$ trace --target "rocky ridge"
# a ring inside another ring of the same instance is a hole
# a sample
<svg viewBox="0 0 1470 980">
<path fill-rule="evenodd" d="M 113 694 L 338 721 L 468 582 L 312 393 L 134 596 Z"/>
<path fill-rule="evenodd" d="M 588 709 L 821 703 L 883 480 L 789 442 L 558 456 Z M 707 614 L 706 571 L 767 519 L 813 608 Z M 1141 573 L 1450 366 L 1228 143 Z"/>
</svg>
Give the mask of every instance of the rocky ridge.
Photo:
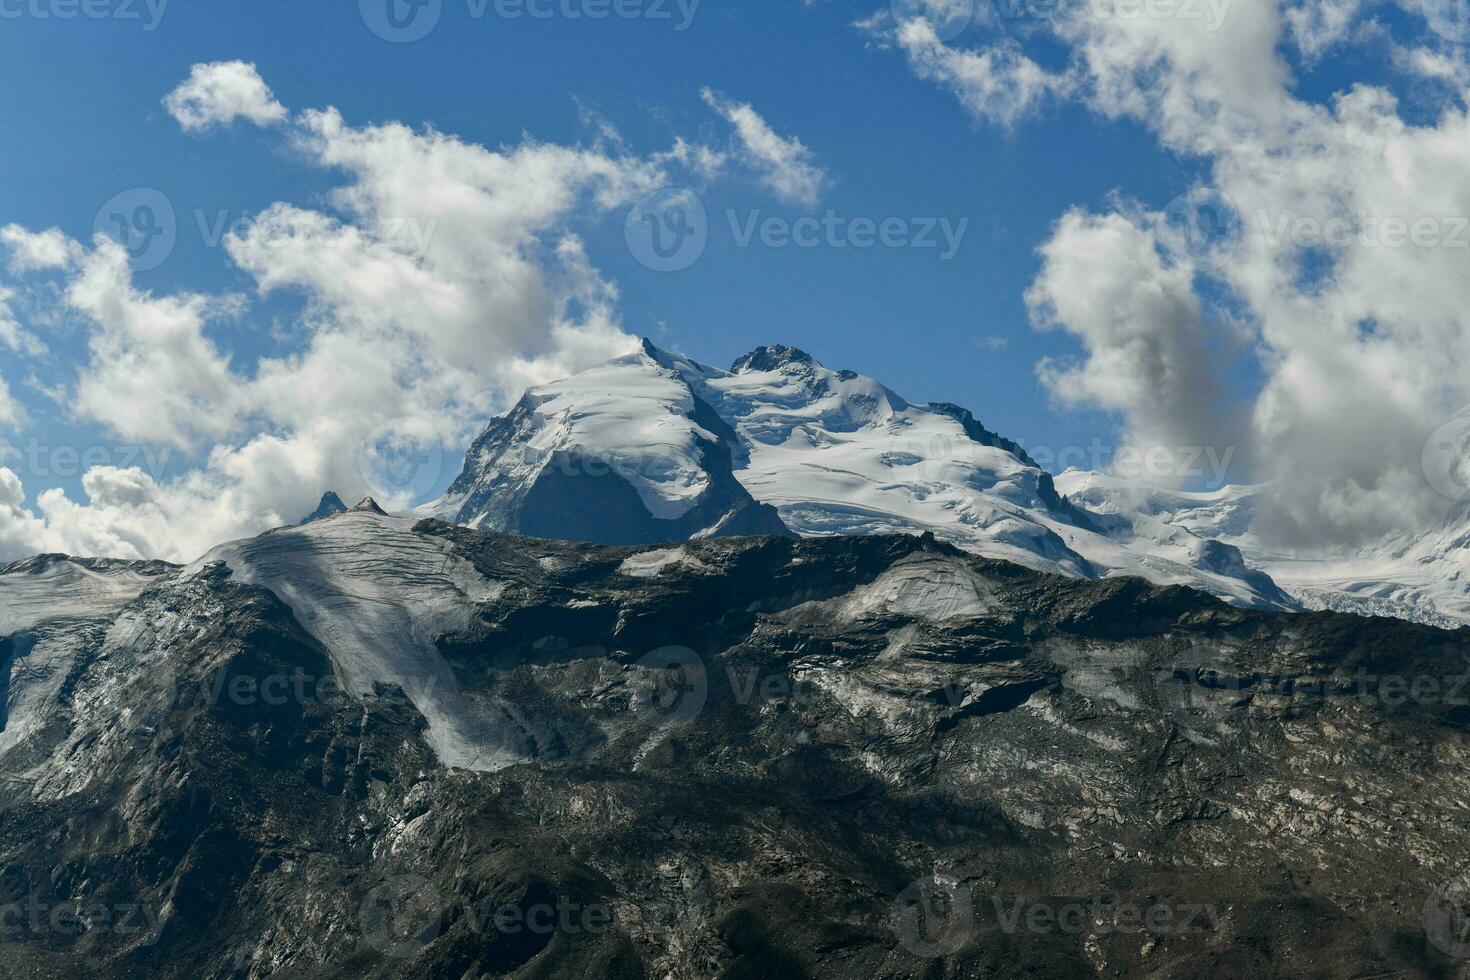
<svg viewBox="0 0 1470 980">
<path fill-rule="evenodd" d="M 1059 577 L 965 553 L 932 537 L 730 538 L 626 549 L 559 543 L 394 518 L 363 508 L 225 547 L 184 570 L 117 565 L 89 571 L 125 582 L 93 611 L 63 603 L 10 622 L 1 640 L 11 703 L 26 702 L 34 722 L 0 740 L 0 907 L 7 930 L 7 975 L 19 977 L 693 977 L 1459 976 L 1470 957 L 1463 940 L 1470 813 L 1468 634 L 1325 612 L 1294 615 L 1236 609 L 1189 589 Z M 0 596 L 15 587 L 33 568 L 0 571 Z"/>
</svg>

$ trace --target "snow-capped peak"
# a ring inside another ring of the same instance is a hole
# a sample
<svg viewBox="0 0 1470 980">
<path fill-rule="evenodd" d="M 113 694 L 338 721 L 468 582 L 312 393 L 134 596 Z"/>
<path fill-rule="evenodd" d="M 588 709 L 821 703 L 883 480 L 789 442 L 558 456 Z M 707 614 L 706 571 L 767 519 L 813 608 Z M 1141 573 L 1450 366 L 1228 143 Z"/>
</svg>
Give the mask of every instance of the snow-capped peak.
<svg viewBox="0 0 1470 980">
<path fill-rule="evenodd" d="M 662 349 L 645 339 L 635 352 L 528 392 L 510 412 L 493 421 L 468 454 L 465 470 L 446 496 L 421 513 L 483 529 L 615 544 L 651 543 L 722 534 L 795 533 L 802 535 L 929 533 L 958 546 L 1041 570 L 1088 577 L 1135 573 L 1166 584 L 1189 584 L 1243 605 L 1285 606 L 1291 603 L 1265 576 L 1246 567 L 1238 552 L 1163 523 L 1090 515 L 1058 494 L 1051 478 L 1018 444 L 986 428 L 968 411 L 951 403 L 913 404 L 875 380 L 851 371 L 829 369 L 805 351 L 785 345 L 765 345 L 738 359 L 727 372 Z"/>
<path fill-rule="evenodd" d="M 351 512 L 356 513 L 370 513 L 386 517 L 386 513 L 375 500 L 373 497 L 369 496 L 358 502 L 355 506 L 351 508 Z"/>
<path fill-rule="evenodd" d="M 639 350 L 565 379 L 531 389 L 510 412 L 493 421 L 470 449 L 464 470 L 444 498 L 422 511 L 429 515 L 483 529 L 615 544 L 674 541 L 717 534 L 786 534 L 774 512 L 757 504 L 732 474 L 738 447 L 734 431 L 692 389 L 686 378 L 712 369 L 661 351 L 646 340 Z"/>
</svg>

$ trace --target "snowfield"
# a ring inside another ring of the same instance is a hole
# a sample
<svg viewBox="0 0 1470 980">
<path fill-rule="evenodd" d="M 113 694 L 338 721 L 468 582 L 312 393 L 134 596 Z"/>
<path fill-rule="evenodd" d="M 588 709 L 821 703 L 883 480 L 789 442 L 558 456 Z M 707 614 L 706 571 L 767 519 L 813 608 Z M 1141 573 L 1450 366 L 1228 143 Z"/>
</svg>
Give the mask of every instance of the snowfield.
<svg viewBox="0 0 1470 980">
<path fill-rule="evenodd" d="M 45 620 L 72 618 L 95 618 L 113 613 L 132 600 L 156 580 L 156 576 L 143 573 L 130 563 L 114 562 L 84 562 L 56 556 L 44 556 L 0 568 L 0 637 L 17 633 Z"/>
<path fill-rule="evenodd" d="M 218 547 L 185 570 L 186 577 L 222 561 L 239 581 L 269 589 L 292 609 L 301 625 L 327 648 L 343 687 L 359 698 L 378 696 L 384 686 L 400 688 L 429 723 L 429 741 L 444 764 L 466 769 L 495 770 L 530 757 L 526 733 L 513 708 L 493 699 L 466 696 L 434 642 L 440 636 L 467 631 L 478 604 L 491 601 L 504 586 L 487 580 L 439 539 L 412 532 L 415 520 L 387 517 L 370 505 L 360 505 L 351 512 Z"/>
<path fill-rule="evenodd" d="M 1015 444 L 986 429 L 958 406 L 913 404 L 869 377 L 826 368 L 803 352 L 790 347 L 762 347 L 723 371 L 659 349 L 646 341 L 639 351 L 554 384 L 532 389 L 512 412 L 494 421 L 471 454 L 455 492 L 417 512 L 486 530 L 508 525 L 503 501 L 527 498 L 554 455 L 606 461 L 635 491 L 652 517 L 676 516 L 721 479 L 738 481 L 742 494 L 771 507 L 788 530 L 802 536 L 930 533 L 968 551 L 1074 577 L 1142 576 L 1160 584 L 1193 586 L 1238 605 L 1290 609 L 1295 603 L 1229 547 L 1147 514 L 1093 516 L 1058 496 L 1050 477 Z M 565 533 L 547 535 L 585 540 L 589 521 L 571 509 L 596 506 L 594 489 L 564 503 Z M 733 474 L 713 474 L 706 458 L 711 446 L 728 453 Z M 688 530 L 692 539 L 725 533 L 723 523 Z"/>
<path fill-rule="evenodd" d="M 1093 471 L 1070 470 L 1057 477 L 1057 488 L 1096 512 L 1178 527 L 1237 547 L 1251 565 L 1262 570 L 1306 608 L 1395 617 L 1450 628 L 1470 622 L 1470 520 L 1427 533 L 1402 533 L 1346 553 L 1307 554 L 1273 545 L 1252 530 L 1256 512 L 1272 491 L 1270 485 L 1228 486 L 1213 492 L 1192 493 L 1139 485 Z"/>
</svg>

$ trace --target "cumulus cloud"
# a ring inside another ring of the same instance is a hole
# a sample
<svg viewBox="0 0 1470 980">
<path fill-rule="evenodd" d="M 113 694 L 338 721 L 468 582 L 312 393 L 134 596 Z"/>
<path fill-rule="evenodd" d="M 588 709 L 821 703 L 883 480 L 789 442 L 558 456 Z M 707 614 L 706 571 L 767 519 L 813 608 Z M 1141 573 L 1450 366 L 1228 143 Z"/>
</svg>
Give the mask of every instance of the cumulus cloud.
<svg viewBox="0 0 1470 980">
<path fill-rule="evenodd" d="M 397 124 L 355 126 L 328 108 L 301 112 L 279 130 L 306 162 L 343 178 L 325 204 L 274 203 L 224 238 L 225 252 L 264 297 L 280 295 L 301 310 L 284 328 L 285 352 L 241 362 L 221 338 L 249 315 L 239 298 L 149 291 L 137 285 L 122 247 L 102 237 L 88 243 L 12 227 L 0 234 L 12 268 L 33 278 L 37 296 L 59 296 L 58 314 L 81 325 L 90 354 L 65 384 L 70 415 L 122 441 L 176 454 L 181 468 L 104 465 L 86 471 L 80 500 L 47 488 L 27 508 L 19 475 L 8 470 L 0 516 L 0 556 L 11 557 L 45 548 L 78 553 L 191 560 L 216 543 L 300 519 L 327 488 L 353 497 L 374 493 L 390 508 L 408 507 L 425 488 L 384 485 L 364 462 L 366 445 L 383 430 L 407 426 L 432 441 L 435 490 L 453 476 L 454 451 L 522 389 L 626 352 L 637 343 L 619 324 L 617 289 L 592 266 L 576 230 L 579 222 L 623 207 L 670 181 L 669 167 L 696 169 L 712 162 L 689 143 L 641 157 L 602 135 L 589 145 L 562 146 L 529 139 L 493 150 L 436 131 Z M 180 119 L 221 121 L 245 113 L 241 100 L 195 99 Z M 218 76 L 214 66 L 202 66 L 182 90 Z"/>
<path fill-rule="evenodd" d="M 242 61 L 230 61 L 194 65 L 188 78 L 162 100 L 165 107 L 185 131 L 197 131 L 230 124 L 243 117 L 258 126 L 267 126 L 283 121 L 287 115 L 286 109 L 277 101 L 253 64 Z"/>
<path fill-rule="evenodd" d="M 234 428 L 242 412 L 242 392 L 226 358 L 207 337 L 204 331 L 217 305 L 207 297 L 191 294 L 158 297 L 134 287 L 126 249 L 109 239 L 99 238 L 95 250 L 84 256 L 65 293 L 67 304 L 95 325 L 90 336 L 91 360 L 80 372 L 74 409 L 82 417 L 101 422 L 123 437 L 191 449 L 223 437 Z"/>
<path fill-rule="evenodd" d="M 64 551 L 66 542 L 58 535 L 47 528 L 44 522 L 24 506 L 25 492 L 20 478 L 10 469 L 0 466 L 0 563 L 5 563 L 18 558 L 43 553 Z"/>
<path fill-rule="evenodd" d="M 1470 139 L 1460 63 L 1424 24 L 1394 25 L 1395 37 L 1358 3 L 1279 5 L 1269 0 L 1234 0 L 1214 19 L 1208 5 L 1162 5 L 1148 17 L 1078 16 L 1037 23 L 1066 53 L 1070 81 L 1064 92 L 1105 118 L 1128 119 L 1150 129 L 1162 146 L 1205 164 L 1206 180 L 1239 216 L 1239 242 L 1230 261 L 1196 263 L 1178 248 L 1164 215 L 1126 207 L 1065 215 L 1042 248 L 1043 267 L 1030 293 L 1040 327 L 1072 331 L 1085 353 L 1078 363 L 1042 365 L 1042 376 L 1063 402 L 1113 410 L 1123 417 L 1128 439 L 1212 441 L 1221 414 L 1243 414 L 1258 479 L 1274 480 L 1280 492 L 1260 518 L 1264 531 L 1282 543 L 1343 545 L 1444 519 L 1452 505 L 1427 486 L 1420 457 L 1428 434 L 1470 399 L 1470 281 L 1463 273 L 1470 250 L 1470 187 L 1460 177 L 1470 165 Z M 1287 56 L 1293 46 L 1306 63 L 1331 55 L 1335 46 L 1376 38 L 1399 77 L 1350 86 L 1323 100 L 1302 94 Z M 941 65 L 1003 56 L 1013 41 L 939 42 L 920 19 L 914 29 L 927 61 L 912 62 L 917 73 L 951 89 L 977 115 L 1005 124 L 1009 115 L 973 98 Z M 1248 328 L 1260 386 L 1224 406 L 1210 367 L 1213 347 L 1237 335 Z M 1410 122 L 1400 108 L 1395 86 L 1413 93 L 1420 120 L 1426 101 L 1439 100 L 1428 122 Z M 1217 300 L 1237 314 L 1236 319 L 1207 315 Z M 1434 5 L 1407 4 L 1405 8 L 1432 17 Z M 1444 83 L 1427 91 L 1422 78 Z"/>
<path fill-rule="evenodd" d="M 1087 353 L 1081 364 L 1063 365 L 1050 360 L 1041 363 L 1038 374 L 1056 399 L 1069 407 L 1098 406 L 1126 419 L 1128 443 L 1136 449 L 1210 447 L 1224 453 L 1232 447 L 1218 379 L 1213 372 L 1210 332 L 1192 285 L 1192 270 L 1186 264 L 1166 265 L 1154 233 L 1117 214 L 1098 216 L 1076 211 L 1067 214 L 1042 250 L 1043 269 L 1026 296 L 1040 329 L 1067 329 L 1080 339 Z"/>
<path fill-rule="evenodd" d="M 741 157 L 761 175 L 762 182 L 782 200 L 794 205 L 811 207 L 815 205 L 829 182 L 829 174 L 816 163 L 815 155 L 795 137 L 784 138 L 778 135 L 750 104 L 731 101 L 706 88 L 700 93 L 703 100 L 733 127 Z"/>
<path fill-rule="evenodd" d="M 10 256 L 9 264 L 12 271 L 18 273 L 64 268 L 78 259 L 81 254 L 81 247 L 58 229 L 50 229 L 39 233 L 31 232 L 15 224 L 10 224 L 0 229 L 0 245 L 4 245 Z"/>
</svg>

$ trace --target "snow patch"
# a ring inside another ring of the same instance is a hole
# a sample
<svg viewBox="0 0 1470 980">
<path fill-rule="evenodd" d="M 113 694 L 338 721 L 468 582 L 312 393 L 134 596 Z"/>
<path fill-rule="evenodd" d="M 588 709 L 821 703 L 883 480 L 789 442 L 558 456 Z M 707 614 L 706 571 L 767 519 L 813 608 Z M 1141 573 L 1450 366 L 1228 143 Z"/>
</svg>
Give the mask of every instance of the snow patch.
<svg viewBox="0 0 1470 980">
<path fill-rule="evenodd" d="M 25 630 L 47 620 L 65 618 L 97 618 L 112 614 L 135 598 L 159 578 L 122 565 L 100 570 L 94 570 L 69 559 L 58 558 L 33 571 L 19 570 L 0 575 L 0 638 Z"/>
<path fill-rule="evenodd" d="M 329 652 L 344 688 L 359 698 L 372 697 L 376 685 L 397 685 L 429 723 L 428 740 L 443 763 L 456 768 L 493 771 L 533 757 L 534 739 L 510 706 L 464 694 L 434 641 L 469 629 L 478 605 L 495 600 L 505 583 L 488 581 L 471 564 L 453 554 L 446 541 L 412 532 L 414 522 L 364 510 L 218 547 L 184 571 L 193 576 L 212 563 L 224 561 L 238 580 L 269 589 L 291 608 L 300 622 Z"/>
<path fill-rule="evenodd" d="M 636 578 L 654 578 L 671 569 L 702 569 L 707 567 L 683 548 L 674 548 L 651 551 L 632 556 L 624 560 L 619 567 L 619 574 Z"/>
<path fill-rule="evenodd" d="M 881 617 L 899 617 L 933 623 L 943 623 L 958 619 L 987 617 L 1000 612 L 1002 608 L 990 583 L 959 559 L 947 556 L 918 554 L 899 560 L 873 582 L 837 599 L 818 604 L 841 621 L 848 622 Z"/>
</svg>

